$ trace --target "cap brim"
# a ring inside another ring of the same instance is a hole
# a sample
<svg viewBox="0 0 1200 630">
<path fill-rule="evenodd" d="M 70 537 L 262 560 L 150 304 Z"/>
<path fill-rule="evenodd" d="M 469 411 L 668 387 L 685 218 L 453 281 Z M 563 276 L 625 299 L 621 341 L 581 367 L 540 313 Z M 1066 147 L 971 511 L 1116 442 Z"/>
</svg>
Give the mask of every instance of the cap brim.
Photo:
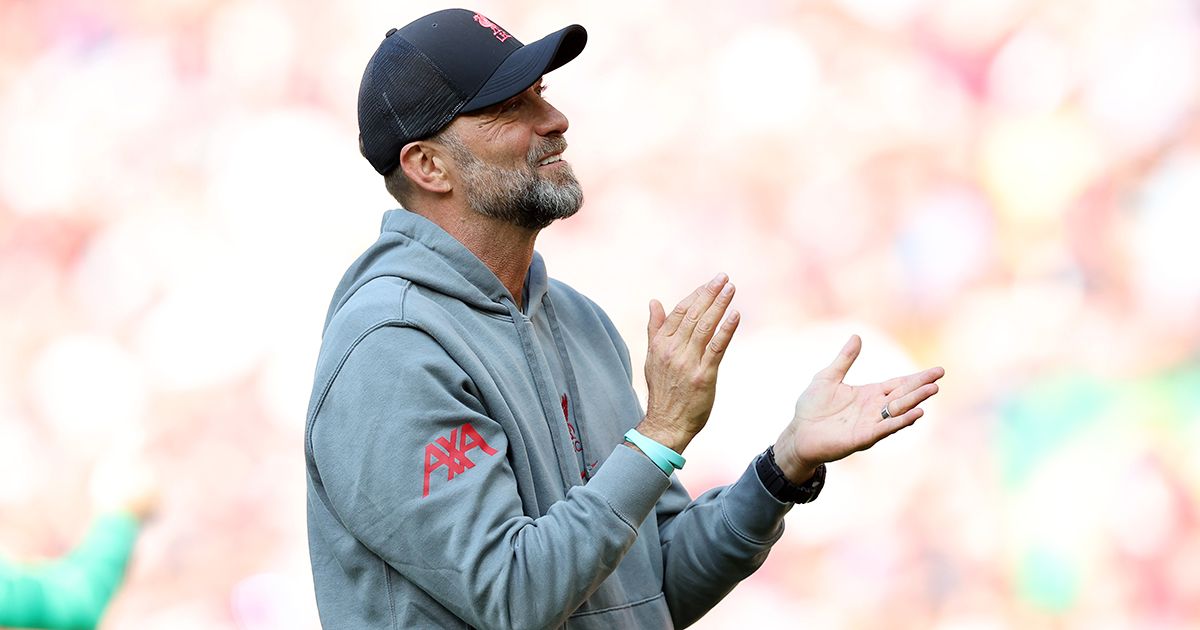
<svg viewBox="0 0 1200 630">
<path fill-rule="evenodd" d="M 584 48 L 587 38 L 586 30 L 582 26 L 572 25 L 524 46 L 509 55 L 480 89 L 461 109 L 460 113 L 467 113 L 488 107 L 504 101 L 528 89 L 542 76 L 574 59 Z"/>
</svg>

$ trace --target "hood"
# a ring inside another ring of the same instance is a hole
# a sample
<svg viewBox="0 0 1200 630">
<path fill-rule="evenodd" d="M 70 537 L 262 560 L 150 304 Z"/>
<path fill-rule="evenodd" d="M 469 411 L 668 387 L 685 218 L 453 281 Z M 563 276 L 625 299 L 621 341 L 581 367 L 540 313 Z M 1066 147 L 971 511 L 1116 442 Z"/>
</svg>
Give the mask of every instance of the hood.
<svg viewBox="0 0 1200 630">
<path fill-rule="evenodd" d="M 513 298 L 508 290 L 488 267 L 461 243 L 436 224 L 422 216 L 403 209 L 396 209 L 384 213 L 380 237 L 347 270 L 334 293 L 326 318 L 325 327 L 358 289 L 371 280 L 382 277 L 400 277 L 428 290 L 454 298 L 482 311 L 508 316 L 512 313 Z M 535 251 L 526 280 L 526 313 L 531 317 L 537 312 L 548 287 L 548 279 L 542 257 Z"/>
</svg>

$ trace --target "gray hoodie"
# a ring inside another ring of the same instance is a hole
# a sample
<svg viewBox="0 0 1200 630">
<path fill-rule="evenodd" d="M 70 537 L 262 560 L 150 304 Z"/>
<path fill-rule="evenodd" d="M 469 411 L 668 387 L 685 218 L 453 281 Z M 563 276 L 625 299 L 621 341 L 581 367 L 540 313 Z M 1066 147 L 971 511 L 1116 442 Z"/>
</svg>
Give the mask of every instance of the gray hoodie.
<svg viewBox="0 0 1200 630">
<path fill-rule="evenodd" d="M 310 554 L 321 621 L 326 628 L 670 628 L 691 625 L 764 561 L 791 504 L 779 503 L 763 487 L 751 465 L 735 484 L 708 492 L 693 501 L 675 477 L 668 478 L 647 457 L 621 444 L 624 432 L 642 420 L 627 348 L 603 310 L 568 286 L 547 277 L 542 258 L 535 253 L 529 273 L 524 313 L 492 272 L 453 237 L 428 220 L 402 209 L 385 214 L 381 236 L 348 270 L 337 289 L 328 314 L 308 413 L 305 439 Z"/>
</svg>

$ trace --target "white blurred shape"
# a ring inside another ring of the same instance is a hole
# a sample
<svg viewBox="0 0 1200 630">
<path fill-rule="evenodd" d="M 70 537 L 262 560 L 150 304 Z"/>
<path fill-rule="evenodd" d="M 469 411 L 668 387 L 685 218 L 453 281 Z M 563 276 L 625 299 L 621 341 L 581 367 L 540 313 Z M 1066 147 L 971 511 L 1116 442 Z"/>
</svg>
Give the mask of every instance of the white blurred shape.
<svg viewBox="0 0 1200 630">
<path fill-rule="evenodd" d="M 1122 509 L 1105 512 L 1109 532 L 1121 550 L 1135 557 L 1146 559 L 1169 552 L 1165 549 L 1177 536 L 1182 515 L 1178 512 L 1169 486 L 1158 469 L 1142 463 L 1128 467 L 1112 489 L 1113 496 L 1122 496 Z"/>
<path fill-rule="evenodd" d="M 970 191 L 961 189 L 939 189 L 920 200 L 912 211 L 905 213 L 906 221 L 899 235 L 900 252 L 907 268 L 907 275 L 912 278 L 915 286 L 925 297 L 940 299 L 952 297 L 956 290 L 983 271 L 993 247 L 993 228 L 989 220 L 989 212 L 980 196 Z"/>
<path fill-rule="evenodd" d="M 276 3 L 265 0 L 254 0 L 247 2 L 225 4 L 210 23 L 208 38 L 209 61 L 215 81 L 253 92 L 272 92 L 281 89 L 292 78 L 290 68 L 295 55 L 296 37 L 291 15 Z"/>
<path fill-rule="evenodd" d="M 100 450 L 115 440 L 137 432 L 147 404 L 146 385 L 142 374 L 132 356 L 111 338 L 91 335 L 73 335 L 56 338 L 34 360 L 31 385 L 34 403 L 66 443 Z"/>
<path fill-rule="evenodd" d="M 806 630 L 836 630 L 845 628 L 848 615 L 837 603 L 821 599 L 806 599 L 791 592 L 784 592 L 771 586 L 769 581 L 753 576 L 741 584 L 716 607 L 690 627 L 696 630 L 727 630 L 731 628 L 769 627 L 780 628 L 802 627 Z"/>
<path fill-rule="evenodd" d="M 358 153 L 356 135 L 336 125 L 330 116 L 318 110 L 283 109 L 269 114 L 234 118 L 214 131 L 207 162 L 208 182 L 206 206 L 212 210 L 225 237 L 223 255 L 237 281 L 246 285 L 242 310 L 273 323 L 258 330 L 262 343 L 293 343 L 297 338 L 314 339 L 318 336 L 329 294 L 344 269 L 378 233 L 382 212 L 399 205 L 386 194 L 382 179 Z"/>
<path fill-rule="evenodd" d="M 169 601 L 159 602 L 137 620 L 137 630 L 210 630 L 231 628 L 229 621 L 229 614 L 224 604 L 223 597 L 220 605 L 214 604 L 209 593 L 193 594 L 190 599 L 175 597 Z"/>
<path fill-rule="evenodd" d="M 1043 461 L 1035 470 L 1006 512 L 1010 521 L 1009 531 L 1018 548 L 1051 549 L 1078 564 L 1095 561 L 1105 525 L 1105 517 L 1110 511 L 1111 500 L 1120 485 L 1121 476 L 1128 462 L 1121 449 L 1106 436 L 1077 435 L 1071 442 Z M 1095 466 L 1096 461 L 1106 462 L 1104 466 Z"/>
<path fill-rule="evenodd" d="M 928 0 L 836 0 L 838 4 L 855 17 L 864 23 L 880 29 L 894 29 L 905 25 L 928 4 Z"/>
<path fill-rule="evenodd" d="M 32 112 L 43 104 L 39 98 L 37 104 L 24 111 L 17 107 L 17 112 L 8 111 L 0 124 L 0 165 L 0 194 L 6 205 L 21 214 L 31 214 L 62 211 L 75 201 L 81 184 L 83 161 L 75 149 L 75 134 L 71 127 L 72 118 L 55 116 L 52 107 L 40 115 Z M 34 84 L 15 82 L 14 93 L 37 90 Z M 21 100 L 23 95 L 18 93 L 13 100 Z"/>
<path fill-rule="evenodd" d="M 705 86 L 715 111 L 711 115 L 715 130 L 726 133 L 777 133 L 782 129 L 802 123 L 819 90 L 821 73 L 816 57 L 809 46 L 796 32 L 776 27 L 748 28 L 715 52 L 712 62 L 711 79 Z M 755 155 L 747 154 L 745 159 L 754 159 Z"/>
<path fill-rule="evenodd" d="M 141 451 L 144 436 L 139 433 L 131 433 L 116 441 L 123 442 L 102 457 L 93 469 L 89 484 L 89 493 L 96 508 L 101 512 L 124 511 L 138 518 L 144 518 L 153 513 L 157 505 L 160 491 L 155 472 L 142 456 Z"/>
<path fill-rule="evenodd" d="M 356 135 L 338 124 L 327 114 L 314 109 L 292 108 L 246 117 L 233 117 L 214 130 L 206 163 L 209 182 L 207 205 L 214 210 L 229 234 L 244 247 L 299 254 L 308 252 L 296 260 L 303 261 L 327 248 L 313 248 L 314 243 L 329 244 L 329 239 L 357 232 L 361 226 L 347 220 L 369 214 L 375 230 L 384 207 L 377 203 L 384 188 L 383 181 L 359 155 Z"/>
<path fill-rule="evenodd" d="M 100 44 L 82 56 L 66 48 L 51 50 L 14 79 L 0 119 L 0 194 L 19 213 L 53 212 L 76 214 L 96 211 L 95 196 L 107 193 L 123 175 L 119 165 L 134 133 L 157 122 L 176 87 L 169 63 L 169 49 L 164 42 L 137 39 Z M 121 182 L 125 186 L 139 186 L 142 182 Z"/>
<path fill-rule="evenodd" d="M 161 235 L 151 233 L 130 222 L 118 222 L 109 226 L 88 242 L 87 248 L 70 277 L 70 291 L 80 306 L 80 312 L 100 325 L 112 326 L 122 323 L 151 301 L 155 288 L 155 272 L 160 269 L 152 258 L 144 255 L 147 244 L 152 243 Z"/>
<path fill-rule="evenodd" d="M 1051 223 L 1058 220 L 1068 203 L 1074 199 L 1104 165 L 1105 155 L 1095 136 L 1096 132 L 1072 116 L 1048 116 L 1001 120 L 986 131 L 982 147 L 983 179 L 990 192 L 998 200 L 998 208 L 1011 219 L 1023 223 Z"/>
<path fill-rule="evenodd" d="M 1095 73 L 1086 89 L 1083 102 L 1102 128 L 1124 144 L 1137 148 L 1144 148 L 1162 140 L 1189 114 L 1196 102 L 1200 70 L 1200 32 L 1195 23 L 1176 19 L 1160 19 L 1111 42 L 1101 62 L 1095 64 Z"/>
<path fill-rule="evenodd" d="M 250 270 L 227 266 L 215 266 L 207 274 L 179 281 L 147 315 L 136 337 L 136 348 L 155 384 L 165 389 L 182 390 L 203 388 L 236 379 L 251 370 L 262 355 L 269 314 L 263 311 L 263 298 L 249 284 Z"/>
<path fill-rule="evenodd" d="M 1036 282 L 1030 281 L 1005 289 L 990 289 L 968 293 L 958 300 L 943 328 L 942 357 L 938 362 L 954 366 L 954 376 L 972 382 L 981 379 L 998 388 L 1010 387 L 1028 378 L 1031 371 L 1055 362 L 1063 352 L 1063 340 L 1078 324 L 1080 311 L 1084 304 L 1082 288 L 1061 282 Z"/>
<path fill-rule="evenodd" d="M 1004 620 L 1002 612 L 995 612 L 990 614 L 982 613 L 954 615 L 941 620 L 934 626 L 932 630 L 1009 630 L 1009 624 Z"/>
<path fill-rule="evenodd" d="M 316 327 L 308 335 L 294 334 L 292 339 L 307 339 L 312 343 L 306 344 L 293 342 L 276 349 L 269 355 L 258 382 L 259 395 L 271 419 L 284 429 L 292 430 L 305 423 L 308 400 L 313 378 L 313 367 L 316 362 L 317 344 Z"/>
<path fill-rule="evenodd" d="M 37 441 L 30 427 L 30 421 L 19 412 L 15 406 L 0 398 L 0 462 L 0 506 L 10 505 L 14 506 L 31 501 L 41 490 L 39 480 L 47 479 L 42 473 L 43 458 L 38 457 Z"/>
<path fill-rule="evenodd" d="M 268 572 L 253 575 L 242 580 L 234 586 L 231 596 L 231 609 L 238 628 L 246 630 L 271 630 L 279 628 L 302 628 L 315 614 L 315 606 L 307 605 L 311 601 L 311 589 L 307 588 L 301 576 Z M 306 602 L 300 606 L 297 602 Z"/>
<path fill-rule="evenodd" d="M 869 203 L 864 194 L 864 187 L 856 185 L 843 171 L 814 176 L 810 181 L 797 181 L 791 188 L 784 220 L 788 240 L 805 252 L 829 261 L 839 261 L 853 257 L 871 237 L 872 218 L 866 210 Z"/>
<path fill-rule="evenodd" d="M 1200 301 L 1200 255 L 1195 244 L 1200 229 L 1200 152 L 1193 151 L 1172 155 L 1148 177 L 1139 200 L 1140 209 L 1132 235 L 1137 285 L 1143 294 L 1144 304 L 1158 315 L 1192 318 Z"/>
<path fill-rule="evenodd" d="M 1063 42 L 1037 29 L 1026 29 L 1009 40 L 994 59 L 988 73 L 989 92 L 997 105 L 1017 114 L 1028 115 L 1050 114 L 1057 110 L 1064 100 L 1074 80 L 1067 51 Z"/>
<path fill-rule="evenodd" d="M 89 54 L 78 76 L 64 85 L 62 97 L 66 107 L 83 110 L 91 123 L 102 125 L 108 132 L 112 143 L 119 146 L 128 140 L 123 134 L 142 128 L 159 119 L 171 104 L 171 99 L 181 87 L 175 77 L 169 42 L 165 39 L 145 40 L 132 38 L 117 41 Z M 91 127 L 80 132 L 95 131 Z"/>
<path fill-rule="evenodd" d="M 990 0 L 982 1 L 938 0 L 931 10 L 928 24 L 942 40 L 958 50 L 976 52 L 985 50 L 1009 32 L 1015 22 L 1023 17 L 1022 11 L 1034 0 Z"/>
</svg>

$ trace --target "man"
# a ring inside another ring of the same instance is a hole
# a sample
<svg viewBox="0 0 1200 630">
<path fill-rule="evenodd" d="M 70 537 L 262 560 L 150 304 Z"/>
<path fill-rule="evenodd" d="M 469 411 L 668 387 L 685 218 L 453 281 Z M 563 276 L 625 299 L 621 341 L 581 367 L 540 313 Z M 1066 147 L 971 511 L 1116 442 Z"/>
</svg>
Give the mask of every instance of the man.
<svg viewBox="0 0 1200 630">
<path fill-rule="evenodd" d="M 39 562 L 19 562 L 0 557 L 0 628 L 40 628 L 69 630 L 93 628 L 100 624 L 111 601 L 123 583 L 138 535 L 157 507 L 159 489 L 138 459 L 133 464 L 123 463 L 92 478 L 97 512 L 83 539 L 68 553 L 55 559 Z"/>
<path fill-rule="evenodd" d="M 580 54 L 587 34 L 575 25 L 526 46 L 485 16 L 455 9 L 433 13 L 387 35 L 366 68 L 359 95 L 360 148 L 404 208 L 386 213 L 381 236 L 345 274 L 329 310 L 308 417 L 306 440 L 310 550 L 321 622 L 328 628 L 670 628 L 691 625 L 764 561 L 792 504 L 814 499 L 824 480 L 824 464 L 865 448 L 920 418 L 919 404 L 937 391 L 940 367 L 871 386 L 851 387 L 840 382 L 861 348 L 855 336 L 800 397 L 794 418 L 775 443 L 733 484 L 692 500 L 672 472 L 684 463 L 681 453 L 709 419 L 719 363 L 738 326 L 738 312 L 728 312 L 735 289 L 723 273 L 698 288 L 669 313 L 651 301 L 646 367 L 648 406 L 643 414 L 631 384 L 633 374 L 626 346 L 602 309 L 566 285 L 551 279 L 533 245 L 540 229 L 579 210 L 583 195 L 564 157 L 567 119 L 543 98 L 542 77 Z"/>
</svg>

